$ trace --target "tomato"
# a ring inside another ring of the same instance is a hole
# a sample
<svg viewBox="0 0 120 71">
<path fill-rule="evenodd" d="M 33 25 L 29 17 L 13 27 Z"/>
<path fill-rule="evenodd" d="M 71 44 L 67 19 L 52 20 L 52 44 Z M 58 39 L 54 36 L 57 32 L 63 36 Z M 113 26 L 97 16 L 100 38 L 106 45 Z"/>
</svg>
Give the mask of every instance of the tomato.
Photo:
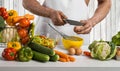
<svg viewBox="0 0 120 71">
<path fill-rule="evenodd" d="M 3 18 L 6 20 L 8 17 L 9 16 L 7 12 L 5 12 Z"/>
<path fill-rule="evenodd" d="M 1 16 L 6 20 L 8 17 L 9 16 L 7 10 L 6 12 L 6 8 L 2 7 L 0 7 L 0 16 Z"/>
<path fill-rule="evenodd" d="M 91 53 L 89 51 L 85 51 L 83 52 L 85 56 L 87 56 L 91 57 Z"/>
<path fill-rule="evenodd" d="M 0 16 L 2 16 L 2 12 L 0 12 Z"/>
<path fill-rule="evenodd" d="M 2 53 L 2 57 L 6 60 L 15 60 L 16 59 L 16 55 L 17 51 L 13 48 L 5 48 L 3 52 Z"/>
<path fill-rule="evenodd" d="M 0 7 L 0 11 L 2 12 L 7 10 L 3 7 Z"/>
<path fill-rule="evenodd" d="M 19 26 L 23 28 L 26 28 L 30 26 L 30 21 L 26 18 L 24 18 L 19 21 Z"/>
<path fill-rule="evenodd" d="M 26 37 L 28 34 L 27 30 L 22 28 L 21 28 L 17 30 L 18 32 L 19 37 L 22 38 Z"/>
<path fill-rule="evenodd" d="M 29 36 L 25 36 L 27 37 L 21 39 L 21 43 L 24 45 L 28 43 L 29 39 L 30 39 Z"/>
</svg>

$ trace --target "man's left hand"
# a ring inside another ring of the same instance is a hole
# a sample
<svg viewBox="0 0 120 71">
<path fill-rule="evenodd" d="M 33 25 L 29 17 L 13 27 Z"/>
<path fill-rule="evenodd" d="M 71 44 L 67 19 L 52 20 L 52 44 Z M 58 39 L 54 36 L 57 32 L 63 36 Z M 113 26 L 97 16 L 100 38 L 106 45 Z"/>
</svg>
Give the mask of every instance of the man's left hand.
<svg viewBox="0 0 120 71">
<path fill-rule="evenodd" d="M 75 26 L 74 28 L 74 32 L 76 32 L 78 34 L 89 34 L 91 30 L 93 27 L 93 22 L 90 20 L 81 20 L 80 22 L 84 24 L 83 26 Z"/>
</svg>

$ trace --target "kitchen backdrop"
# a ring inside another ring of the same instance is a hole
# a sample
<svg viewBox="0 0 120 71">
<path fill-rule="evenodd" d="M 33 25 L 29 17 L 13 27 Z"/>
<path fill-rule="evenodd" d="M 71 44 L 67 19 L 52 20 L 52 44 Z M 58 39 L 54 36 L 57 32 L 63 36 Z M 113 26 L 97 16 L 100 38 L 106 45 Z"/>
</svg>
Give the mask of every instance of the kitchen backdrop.
<svg viewBox="0 0 120 71">
<path fill-rule="evenodd" d="M 111 40 L 111 37 L 117 33 L 119 30 L 120 32 L 120 0 L 112 0 L 112 7 L 109 13 L 105 19 L 101 22 L 99 23 L 101 24 L 96 25 L 93 29 L 89 36 L 90 37 L 89 41 L 92 42 L 93 40 L 97 40 L 101 39 L 106 40 Z M 22 0 L 0 0 L 0 6 L 4 6 L 5 7 L 9 10 L 10 9 L 14 9 L 18 11 L 19 13 L 19 15 L 24 15 L 25 13 L 29 13 L 28 11 L 23 8 L 22 4 Z M 98 0 L 90 0 L 89 7 L 88 5 L 89 9 L 89 13 L 88 15 L 90 18 L 93 14 L 97 6 L 97 2 L 96 1 Z M 34 21 L 37 22 L 37 20 Z M 37 19 L 37 16 L 36 17 Z"/>
</svg>

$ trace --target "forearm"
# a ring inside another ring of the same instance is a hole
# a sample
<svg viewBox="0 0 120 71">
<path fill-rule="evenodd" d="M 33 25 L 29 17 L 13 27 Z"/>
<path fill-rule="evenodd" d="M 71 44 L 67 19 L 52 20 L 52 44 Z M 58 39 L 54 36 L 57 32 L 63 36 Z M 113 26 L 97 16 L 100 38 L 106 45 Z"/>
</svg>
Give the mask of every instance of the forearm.
<svg viewBox="0 0 120 71">
<path fill-rule="evenodd" d="M 105 18 L 109 11 L 111 7 L 111 0 L 98 0 L 98 7 L 95 12 L 95 13 L 92 18 L 88 19 L 91 20 L 93 22 L 93 26 L 94 26 Z"/>
<path fill-rule="evenodd" d="M 50 13 L 55 10 L 42 6 L 37 0 L 23 0 L 23 4 L 24 8 L 25 8 L 31 12 L 37 15 L 46 17 L 50 17 Z"/>
</svg>

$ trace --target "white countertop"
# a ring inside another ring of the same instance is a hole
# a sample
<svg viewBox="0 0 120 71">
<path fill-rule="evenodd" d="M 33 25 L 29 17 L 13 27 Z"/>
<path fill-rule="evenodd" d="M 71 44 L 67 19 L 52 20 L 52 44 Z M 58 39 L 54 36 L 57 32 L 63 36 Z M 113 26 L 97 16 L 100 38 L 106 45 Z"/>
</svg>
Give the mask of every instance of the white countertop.
<svg viewBox="0 0 120 71">
<path fill-rule="evenodd" d="M 31 60 L 30 62 L 24 62 L 10 61 L 5 61 L 1 56 L 1 54 L 3 50 L 3 48 L 0 48 L 0 69 L 3 68 L 7 68 L 5 67 L 13 68 L 11 67 L 15 68 L 13 67 L 20 68 L 30 67 L 31 69 L 31 67 L 34 68 L 34 67 L 43 68 L 48 67 L 48 68 L 63 67 L 70 67 L 68 68 L 73 67 L 71 68 L 78 67 L 120 67 L 120 61 L 113 60 L 105 61 L 101 61 L 93 59 L 91 59 L 87 57 L 82 55 L 78 56 L 73 56 L 77 59 L 76 60 L 75 62 L 58 62 L 60 61 L 56 62 L 49 62 L 43 63 Z M 56 49 L 59 49 L 57 50 L 62 51 L 66 53 L 66 49 L 65 51 L 62 46 L 57 46 Z M 87 47 L 88 46 L 83 46 L 82 49 L 84 50 L 88 50 Z"/>
</svg>

